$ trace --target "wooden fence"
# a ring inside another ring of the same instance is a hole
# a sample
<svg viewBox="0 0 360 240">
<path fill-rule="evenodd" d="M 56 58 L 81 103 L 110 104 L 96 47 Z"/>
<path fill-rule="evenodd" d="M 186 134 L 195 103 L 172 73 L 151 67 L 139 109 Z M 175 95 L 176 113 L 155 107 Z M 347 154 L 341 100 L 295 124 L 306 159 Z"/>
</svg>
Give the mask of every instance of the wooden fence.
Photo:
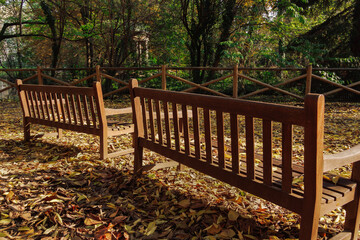
<svg viewBox="0 0 360 240">
<path fill-rule="evenodd" d="M 187 92 L 191 92 L 198 89 L 208 93 L 225 97 L 242 98 L 246 98 L 272 90 L 292 97 L 300 100 L 304 100 L 304 96 L 312 91 L 312 83 L 314 79 L 318 80 L 324 83 L 332 85 L 335 89 L 321 94 L 328 96 L 344 90 L 360 95 L 360 92 L 352 87 L 360 85 L 360 80 L 348 85 L 343 85 L 329 80 L 323 77 L 314 74 L 313 71 L 360 71 L 360 69 L 348 68 L 315 68 L 313 69 L 311 65 L 306 68 L 240 68 L 237 65 L 231 68 L 192 67 L 168 67 L 164 65 L 160 67 L 134 68 L 97 67 L 94 69 L 83 68 L 71 69 L 62 68 L 54 69 L 47 68 L 25 69 L 0 69 L 0 71 L 7 72 L 23 71 L 24 72 L 35 72 L 29 77 L 22 80 L 25 83 L 32 80 L 41 85 L 44 84 L 44 79 L 46 79 L 60 85 L 71 86 L 82 84 L 92 79 L 99 81 L 103 81 L 107 79 L 117 83 L 119 87 L 112 91 L 104 93 L 104 98 L 124 91 L 128 89 L 128 82 L 110 75 L 106 72 L 129 71 L 159 71 L 156 73 L 139 81 L 140 85 L 157 78 L 161 81 L 161 88 L 167 90 L 167 80 L 172 79 L 189 85 L 190 87 L 181 91 Z M 286 79 L 279 83 L 272 85 L 261 81 L 244 73 L 251 71 L 274 71 L 301 72 L 305 74 L 290 79 Z M 199 84 L 193 82 L 177 76 L 171 73 L 179 70 L 183 71 L 186 70 L 192 71 L 197 70 L 207 71 L 232 72 L 230 74 Z M 74 70 L 92 71 L 95 72 L 81 79 L 77 79 L 70 81 L 61 80 L 43 73 L 46 71 L 76 71 Z M 209 85 L 220 82 L 226 79 L 232 80 L 232 95 L 222 93 L 213 89 L 209 88 Z M 239 80 L 246 80 L 262 87 L 261 89 L 239 96 Z M 305 92 L 301 95 L 279 88 L 291 83 L 300 82 L 300 84 L 305 84 Z M 8 80 L 0 78 L 0 81 L 8 85 L 8 86 L 0 90 L 0 93 L 15 87 L 14 83 Z"/>
</svg>

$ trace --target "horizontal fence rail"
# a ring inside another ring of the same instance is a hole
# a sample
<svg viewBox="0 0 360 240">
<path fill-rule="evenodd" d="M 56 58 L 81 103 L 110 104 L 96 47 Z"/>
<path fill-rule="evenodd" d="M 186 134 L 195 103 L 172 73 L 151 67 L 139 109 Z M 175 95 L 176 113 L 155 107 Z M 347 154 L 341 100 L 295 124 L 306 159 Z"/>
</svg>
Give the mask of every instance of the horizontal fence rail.
<svg viewBox="0 0 360 240">
<path fill-rule="evenodd" d="M 360 91 L 354 88 L 360 85 L 360 80 L 346 85 L 340 84 L 312 73 L 318 71 L 360 71 L 360 68 L 312 68 L 311 65 L 306 68 L 248 68 L 236 66 L 232 67 L 217 68 L 207 67 L 169 67 L 165 65 L 160 67 L 136 67 L 132 68 L 120 67 L 104 67 L 96 66 L 96 68 L 42 68 L 38 67 L 35 69 L 0 69 L 0 73 L 3 72 L 9 73 L 14 72 L 25 72 L 28 74 L 35 73 L 32 75 L 21 80 L 25 83 L 31 81 L 41 85 L 48 83 L 67 86 L 85 85 L 90 81 L 101 81 L 99 82 L 111 81 L 112 85 L 117 84 L 116 88 L 104 93 L 104 97 L 107 97 L 124 92 L 128 89 L 128 80 L 123 80 L 116 76 L 120 72 L 130 72 L 128 71 L 138 72 L 151 71 L 152 75 L 142 78 L 138 84 L 143 85 L 153 79 L 158 79 L 160 88 L 166 91 L 169 81 L 176 81 L 188 87 L 180 91 L 191 92 L 197 90 L 214 95 L 243 99 L 267 92 L 271 90 L 278 93 L 289 96 L 299 100 L 304 100 L 305 95 L 312 92 L 313 79 L 332 86 L 336 88 L 323 93 L 326 97 L 344 90 L 360 96 Z M 282 79 L 280 83 L 272 84 L 267 83 L 247 74 L 250 72 L 263 72 L 265 71 L 271 71 L 279 73 L 284 72 L 299 72 L 299 75 L 288 79 Z M 221 76 L 202 83 L 197 83 L 176 75 L 176 71 L 210 71 L 219 72 Z M 53 74 L 51 76 L 44 72 L 70 72 L 73 71 L 86 71 L 86 77 L 73 79 L 60 79 Z M 210 85 L 223 83 L 226 80 L 231 83 L 232 94 L 220 92 L 210 88 Z M 239 97 L 239 81 L 244 85 L 244 81 L 261 87 L 262 88 L 240 95 Z M 305 89 L 302 95 L 280 88 L 293 83 L 303 84 Z M 14 79 L 10 80 L 8 79 L 0 78 L 0 82 L 4 85 L 2 89 L 0 89 L 0 93 L 8 91 L 15 87 Z"/>
</svg>

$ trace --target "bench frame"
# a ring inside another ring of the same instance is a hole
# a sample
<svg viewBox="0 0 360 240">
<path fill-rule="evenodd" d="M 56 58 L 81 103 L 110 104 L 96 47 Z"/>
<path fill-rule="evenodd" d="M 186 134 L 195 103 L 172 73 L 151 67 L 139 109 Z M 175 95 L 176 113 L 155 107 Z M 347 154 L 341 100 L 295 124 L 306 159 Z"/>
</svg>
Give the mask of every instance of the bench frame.
<svg viewBox="0 0 360 240">
<path fill-rule="evenodd" d="M 31 124 L 38 124 L 51 127 L 56 127 L 58 130 L 58 137 L 62 137 L 62 129 L 80 132 L 95 135 L 100 137 L 100 158 L 102 159 L 119 156 L 134 152 L 132 148 L 108 154 L 107 138 L 113 136 L 118 136 L 126 134 L 132 134 L 134 130 L 133 124 L 126 124 L 116 128 L 108 127 L 107 116 L 122 114 L 132 113 L 132 108 L 118 109 L 105 109 L 101 87 L 101 83 L 97 81 L 93 83 L 93 87 L 58 86 L 52 85 L 42 85 L 22 84 L 22 80 L 17 80 L 16 83 L 23 114 L 24 137 L 25 141 L 29 141 L 32 137 L 30 135 L 30 128 Z"/>
<path fill-rule="evenodd" d="M 179 163 L 183 164 L 257 196 L 281 206 L 301 215 L 300 240 L 317 239 L 318 227 L 320 216 L 343 205 L 347 211 L 344 231 L 332 239 L 357 239 L 359 225 L 360 147 L 354 150 L 352 154 L 342 153 L 346 157 L 340 155 L 328 156 L 323 157 L 324 121 L 324 95 L 307 94 L 304 107 L 299 107 L 193 94 L 142 88 L 138 87 L 138 81 L 134 79 L 129 83 L 132 103 L 135 128 L 134 133 L 135 154 L 134 167 L 134 172 L 140 174 L 144 171 L 151 169 L 143 165 L 143 147 L 151 150 Z M 339 166 L 338 161 L 343 165 L 354 162 L 351 181 L 347 179 L 340 179 L 345 183 L 336 185 L 323 180 L 324 169 L 329 170 Z M 297 166 L 292 162 L 293 128 L 294 124 L 304 128 L 304 166 Z M 263 131 L 263 144 L 262 173 L 257 172 L 258 168 L 255 163 L 254 124 L 254 118 L 262 119 Z M 278 164 L 272 154 L 272 138 L 273 122 L 280 122 L 282 127 L 282 160 Z M 244 116 L 245 120 L 246 144 L 246 161 L 239 163 L 239 115 Z M 224 130 L 224 112 L 230 116 L 231 140 L 231 160 L 225 159 Z M 304 191 L 300 192 L 292 186 L 293 176 L 304 174 Z M 205 139 L 201 140 L 199 132 L 199 108 L 203 111 Z M 211 110 L 216 116 L 216 136 L 211 136 Z M 178 107 L 182 110 L 183 120 L 183 127 L 182 134 L 179 128 L 177 115 Z M 189 130 L 190 121 L 187 115 L 190 107 L 192 111 L 192 137 Z M 275 173 L 274 166 L 281 167 L 281 174 Z M 216 144 L 218 155 L 214 157 L 213 148 Z M 171 122 L 168 116 L 171 110 L 174 116 Z M 331 201 L 324 197 L 330 197 L 323 193 L 331 194 Z M 155 112 L 148 116 L 145 112 Z M 241 163 L 245 163 L 246 167 L 242 167 Z M 218 140 L 215 144 L 214 137 Z"/>
</svg>

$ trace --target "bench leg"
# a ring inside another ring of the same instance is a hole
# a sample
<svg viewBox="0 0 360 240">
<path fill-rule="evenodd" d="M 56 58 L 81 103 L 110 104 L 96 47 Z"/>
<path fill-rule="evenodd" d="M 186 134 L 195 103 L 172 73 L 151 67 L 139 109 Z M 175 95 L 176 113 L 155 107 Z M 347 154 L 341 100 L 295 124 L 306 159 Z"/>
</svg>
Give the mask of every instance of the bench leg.
<svg viewBox="0 0 360 240">
<path fill-rule="evenodd" d="M 315 207 L 308 206 L 308 211 L 305 210 L 305 213 L 301 216 L 300 233 L 299 239 L 302 240 L 316 240 L 318 235 L 318 227 L 320 218 L 320 214 L 319 212 L 320 206 Z"/>
<path fill-rule="evenodd" d="M 141 147 L 137 145 L 135 145 L 134 150 L 134 173 L 137 174 L 141 174 L 141 172 L 140 172 L 143 166 L 143 147 Z"/>
<path fill-rule="evenodd" d="M 354 240 L 358 239 L 358 235 L 360 220 L 360 205 L 359 207 L 360 202 L 359 197 L 360 199 L 360 185 L 359 187 L 360 181 L 360 162 L 356 162 L 353 164 L 352 173 L 352 180 L 357 182 L 358 184 L 357 189 L 356 187 L 355 197 L 354 201 L 351 202 L 345 205 L 344 208 L 346 211 L 346 215 L 345 219 L 344 230 L 352 233 L 352 238 L 350 238 Z"/>
<path fill-rule="evenodd" d="M 63 130 L 59 128 L 57 128 L 57 132 L 58 132 L 57 138 L 62 138 L 63 136 Z"/>
<path fill-rule="evenodd" d="M 108 151 L 107 140 L 107 136 L 102 135 L 101 137 L 100 135 L 100 159 L 102 160 L 107 158 L 108 156 Z"/>
<path fill-rule="evenodd" d="M 30 123 L 25 121 L 24 119 L 24 139 L 25 141 L 29 141 L 31 137 L 30 134 Z"/>
</svg>

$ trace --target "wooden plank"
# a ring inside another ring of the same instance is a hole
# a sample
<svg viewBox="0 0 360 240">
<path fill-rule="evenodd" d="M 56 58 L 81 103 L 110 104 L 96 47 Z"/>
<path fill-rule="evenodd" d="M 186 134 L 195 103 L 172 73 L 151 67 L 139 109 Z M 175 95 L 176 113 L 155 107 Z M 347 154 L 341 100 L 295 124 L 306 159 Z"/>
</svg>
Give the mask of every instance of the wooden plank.
<svg viewBox="0 0 360 240">
<path fill-rule="evenodd" d="M 66 117 L 65 113 L 66 114 L 64 105 L 65 103 L 64 94 L 59 94 L 60 100 L 59 98 L 59 103 L 61 108 L 62 116 L 62 122 L 66 123 L 64 122 L 66 122 Z"/>
<path fill-rule="evenodd" d="M 195 156 L 198 160 L 200 157 L 200 141 L 199 124 L 199 116 L 198 111 L 199 111 L 197 107 L 193 105 L 192 107 L 193 123 L 194 142 L 195 152 Z"/>
<path fill-rule="evenodd" d="M 148 139 L 148 126 L 146 114 L 146 107 L 145 98 L 141 97 L 140 99 L 142 112 L 142 118 L 143 122 L 144 134 L 145 139 Z"/>
<path fill-rule="evenodd" d="M 168 102 L 166 101 L 163 102 L 164 116 L 165 125 L 166 141 L 166 146 L 169 148 L 171 148 L 172 144 L 171 143 L 171 133 L 170 126 L 169 109 Z"/>
<path fill-rule="evenodd" d="M 56 113 L 58 123 L 59 122 L 61 121 L 61 115 L 59 103 L 58 94 L 56 93 L 54 93 L 54 102 Z"/>
<path fill-rule="evenodd" d="M 245 130 L 246 138 L 246 160 L 247 172 L 247 176 L 250 180 L 255 178 L 254 172 L 255 174 L 255 165 L 254 167 L 255 160 L 255 156 L 254 137 L 254 120 L 252 117 L 246 116 L 245 119 L 245 126 L 246 132 Z"/>
<path fill-rule="evenodd" d="M 70 106 L 72 111 L 72 115 L 71 119 L 75 120 L 74 121 L 74 125 L 78 125 L 78 120 L 77 115 L 75 102 L 75 98 L 73 94 L 71 94 L 70 96 L 69 94 L 70 100 L 70 104 L 71 104 Z"/>
<path fill-rule="evenodd" d="M 69 121 L 66 121 L 70 124 L 72 124 L 72 117 L 71 113 L 69 100 L 70 96 L 67 94 L 65 94 L 65 104 L 67 115 L 67 120 Z M 93 105 L 92 108 L 93 110 Z"/>
<path fill-rule="evenodd" d="M 96 109 L 94 104 L 94 100 L 95 100 L 93 96 L 91 96 L 89 97 L 90 103 L 90 107 L 93 123 L 94 128 L 99 128 L 98 120 L 100 123 L 100 120 L 98 116 L 95 112 Z"/>
<path fill-rule="evenodd" d="M 76 95 L 76 106 L 77 104 L 79 119 L 81 127 L 82 126 L 84 125 L 83 112 L 80 95 Z"/>
<path fill-rule="evenodd" d="M 89 110 L 89 106 L 88 104 L 86 95 L 82 95 L 82 100 L 84 108 L 84 116 L 86 121 L 86 125 L 89 126 L 90 126 Z"/>
<path fill-rule="evenodd" d="M 37 117 L 35 109 L 34 100 L 33 94 L 35 94 L 31 91 L 29 91 L 29 95 L 31 110 L 30 112 L 32 112 L 32 115 L 29 115 L 34 117 L 36 118 Z"/>
<path fill-rule="evenodd" d="M 45 103 L 44 101 L 45 107 L 45 108 L 48 118 L 46 119 L 50 120 L 52 119 L 51 110 L 49 105 L 51 100 L 50 101 L 49 96 L 47 92 L 44 92 L 44 97 Z"/>
<path fill-rule="evenodd" d="M 37 112 L 38 118 L 43 118 L 42 112 L 40 111 L 41 107 L 40 109 L 40 104 L 41 104 L 39 99 L 40 99 L 38 96 L 39 93 L 38 92 L 34 92 L 34 98 L 35 98 L 34 100 L 36 108 L 35 108 Z"/>
<path fill-rule="evenodd" d="M 208 109 L 203 109 L 204 118 L 204 122 L 205 140 L 206 154 L 206 158 L 208 163 L 212 163 L 212 138 L 211 129 L 210 110 Z"/>
<path fill-rule="evenodd" d="M 80 94 L 84 94 L 90 96 L 94 96 L 94 92 L 91 87 L 73 87 L 65 86 L 45 85 L 22 84 L 21 87 L 23 90 L 30 91 L 35 91 L 37 92 L 42 91 L 50 93 L 65 93 L 78 95 Z"/>
<path fill-rule="evenodd" d="M 149 127 L 150 134 L 152 142 L 153 141 L 155 141 L 155 128 L 154 123 L 153 108 L 152 99 L 150 99 L 152 98 L 148 99 L 147 104 L 148 102 L 148 110 L 150 114 L 149 115 L 149 121 L 150 119 L 149 124 L 150 124 Z"/>
<path fill-rule="evenodd" d="M 196 104 L 197 108 L 220 109 L 224 112 L 233 113 L 240 115 L 250 116 L 255 118 L 268 119 L 279 122 L 289 123 L 301 126 L 305 126 L 305 113 L 304 108 L 270 103 L 257 102 L 253 101 L 229 98 L 225 98 L 214 96 L 209 96 L 198 94 L 158 90 L 159 89 L 134 88 L 135 95 L 144 96 L 142 97 L 157 99 L 161 101 L 166 101 L 170 100 L 179 104 L 192 105 Z"/>
<path fill-rule="evenodd" d="M 264 171 L 263 169 L 264 175 L 264 183 L 268 185 L 272 185 L 273 175 L 272 166 L 273 168 L 272 149 L 272 134 L 273 130 L 272 121 L 270 120 L 265 120 L 264 118 L 263 123 L 263 153 L 264 151 L 263 158 L 263 163 Z"/>
<path fill-rule="evenodd" d="M 232 164 L 232 172 L 236 174 L 239 174 L 239 135 L 238 122 L 238 118 L 236 114 L 231 113 L 230 115 L 230 119 L 231 139 L 231 148 L 232 160 L 231 158 Z"/>
<path fill-rule="evenodd" d="M 180 151 L 180 139 L 179 126 L 178 111 L 177 104 L 173 102 L 172 103 L 173 121 L 174 129 L 175 147 L 176 151 Z"/>
<path fill-rule="evenodd" d="M 188 110 L 187 112 L 187 107 L 186 105 L 182 105 L 182 113 L 183 127 L 183 131 L 184 135 L 183 136 L 185 148 L 185 153 L 186 155 L 190 155 L 190 147 L 189 132 L 188 115 L 187 116 Z"/>
<path fill-rule="evenodd" d="M 157 122 L 157 127 L 159 139 L 159 144 L 163 145 L 163 134 L 162 125 L 161 112 L 161 108 L 159 100 L 155 100 L 155 107 Z"/>
<path fill-rule="evenodd" d="M 180 152 L 160 145 L 141 138 L 139 144 L 143 147 L 147 148 L 173 160 L 190 167 L 203 173 L 216 178 L 224 182 L 260 197 L 286 208 L 297 213 L 301 213 L 302 209 L 302 198 L 299 197 L 293 194 L 287 194 L 276 188 L 272 186 L 268 186 L 258 182 L 239 175 L 229 171 L 225 169 L 220 169 L 219 167 L 212 164 L 207 164 L 206 162 L 200 161 L 193 156 L 187 156 Z"/>
<path fill-rule="evenodd" d="M 219 166 L 222 169 L 226 168 L 225 167 L 225 157 L 224 138 L 224 117 L 223 112 L 219 111 L 216 111 L 216 115 L 217 133 L 218 156 Z"/>
<path fill-rule="evenodd" d="M 292 189 L 292 174 L 293 170 L 292 157 L 293 153 L 292 149 L 293 141 L 293 126 L 289 124 L 282 124 L 282 164 L 283 168 L 282 173 L 282 189 L 284 192 L 291 193 Z"/>
<path fill-rule="evenodd" d="M 46 110 L 44 109 L 47 109 L 43 106 L 47 103 L 44 102 L 44 98 L 43 96 L 44 92 L 39 92 L 39 98 L 42 114 L 43 112 L 43 119 L 47 119 L 48 115 L 46 114 Z"/>
<path fill-rule="evenodd" d="M 56 118 L 54 106 L 54 98 L 53 93 L 49 92 L 51 93 L 47 93 L 49 94 L 49 106 L 51 113 L 52 118 L 51 120 L 55 122 L 56 120 Z"/>
<path fill-rule="evenodd" d="M 304 203 L 303 201 L 304 210 L 301 215 L 300 238 L 303 239 L 314 239 L 317 237 L 318 223 L 320 216 L 321 193 L 323 177 L 322 178 L 323 170 L 323 150 L 324 128 L 324 95 L 308 94 L 305 98 L 305 102 L 306 122 L 304 138 L 304 177 L 305 175 L 304 182 L 305 189 L 304 196 Z"/>
</svg>

